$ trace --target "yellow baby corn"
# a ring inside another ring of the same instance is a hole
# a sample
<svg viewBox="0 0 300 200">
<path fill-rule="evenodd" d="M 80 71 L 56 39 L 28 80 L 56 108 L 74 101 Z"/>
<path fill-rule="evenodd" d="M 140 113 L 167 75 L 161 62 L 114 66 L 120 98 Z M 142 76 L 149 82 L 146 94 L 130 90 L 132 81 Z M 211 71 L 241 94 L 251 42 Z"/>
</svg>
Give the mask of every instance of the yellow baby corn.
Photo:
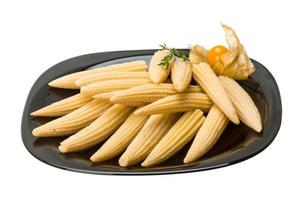
<svg viewBox="0 0 300 200">
<path fill-rule="evenodd" d="M 231 78 L 224 76 L 220 76 L 219 79 L 220 79 L 223 86 L 227 92 L 229 96 L 237 111 L 237 113 L 241 121 L 245 123 L 248 126 L 258 132 L 262 131 L 262 126 L 261 117 L 259 112 L 255 104 L 251 98 L 248 94 L 236 81 Z"/>
<path fill-rule="evenodd" d="M 109 92 L 97 94 L 93 96 L 94 99 L 105 100 L 110 101 L 110 98 L 118 93 L 119 92 L 124 90 L 118 90 L 116 91 Z"/>
<path fill-rule="evenodd" d="M 93 99 L 89 96 L 81 94 L 77 94 L 59 101 L 53 103 L 49 105 L 31 113 L 32 116 L 48 116 L 46 117 L 54 116 L 52 117 L 58 116 L 62 116 L 69 113 L 78 108 L 82 106 L 88 102 L 92 100 Z"/>
<path fill-rule="evenodd" d="M 78 79 L 84 76 L 93 74 L 98 73 L 108 72 L 115 71 L 113 72 L 120 71 L 145 71 L 147 68 L 145 61 L 141 60 L 137 60 L 139 61 L 135 61 L 118 64 L 115 64 L 104 67 L 88 70 L 72 73 L 56 79 L 50 82 L 48 85 L 52 87 L 68 89 L 79 89 L 79 88 L 75 83 Z"/>
<path fill-rule="evenodd" d="M 143 105 L 147 103 L 150 103 L 162 98 L 172 95 L 176 94 L 173 84 L 166 83 L 163 83 L 159 84 L 150 84 L 138 86 L 125 90 L 118 92 L 111 97 L 111 102 L 116 103 L 130 105 L 136 106 Z M 194 85 L 190 85 L 185 91 L 185 92 L 194 93 L 198 93 L 202 91 L 200 87 Z"/>
<path fill-rule="evenodd" d="M 176 121 L 179 115 L 177 114 L 168 114 L 164 115 L 163 114 L 159 115 L 151 115 L 145 124 L 138 134 L 130 144 L 126 150 L 122 155 L 119 160 L 119 164 L 123 167 L 133 165 L 142 161 L 147 157 L 154 147 Z"/>
<path fill-rule="evenodd" d="M 183 92 L 189 85 L 191 81 L 192 77 L 192 69 L 191 65 L 189 61 L 185 61 L 179 60 L 180 61 L 175 61 L 171 68 L 171 77 L 174 87 L 177 92 Z"/>
<path fill-rule="evenodd" d="M 138 133 L 143 126 L 146 122 L 148 118 L 147 116 L 137 116 L 132 113 L 126 120 L 119 128 L 103 145 L 96 153 L 91 156 L 90 160 L 94 162 L 98 162 L 107 160 L 112 158 L 118 155 L 123 152 Z"/>
<path fill-rule="evenodd" d="M 164 57 L 168 55 L 170 53 L 169 50 L 160 50 L 156 52 L 153 54 L 149 67 L 149 76 L 153 83 L 161 83 L 165 81 L 169 75 L 170 73 L 170 69 L 174 60 L 174 59 L 169 62 L 170 64 L 170 66 L 168 67 L 160 65 L 159 65 Z"/>
<path fill-rule="evenodd" d="M 226 127 L 229 121 L 228 119 L 220 109 L 215 105 L 214 105 L 209 112 L 203 124 L 196 135 L 196 136 L 185 158 L 184 159 L 184 163 L 189 163 L 194 161 L 202 156 L 211 149 L 217 141 Z"/>
<path fill-rule="evenodd" d="M 214 103 L 218 106 L 231 121 L 236 124 L 239 124 L 239 119 L 236 111 L 231 101 L 217 76 L 215 74 L 211 67 L 207 64 L 205 63 L 201 63 L 199 64 L 193 64 L 193 77 L 203 89 Z"/>
<path fill-rule="evenodd" d="M 99 143 L 109 137 L 126 119 L 133 111 L 135 107 L 130 107 L 116 104 L 111 107 L 104 112 L 101 116 L 88 126 L 75 134 L 71 136 L 62 142 L 59 147 L 59 151 L 63 153 L 70 152 L 80 151 L 86 149 Z"/>
<path fill-rule="evenodd" d="M 147 84 L 151 83 L 151 80 L 148 78 L 144 78 L 146 79 L 129 79 L 111 80 L 103 81 L 94 83 L 81 87 L 81 93 L 92 96 L 96 94 L 103 93 L 112 92 L 114 91 L 127 89 L 135 86 Z"/>
<path fill-rule="evenodd" d="M 196 109 L 200 109 L 204 112 L 208 112 L 212 105 L 212 103 L 206 94 L 200 93 L 184 93 L 180 94 L 177 94 L 173 95 L 160 99 L 137 110 L 135 112 L 136 115 L 142 115 L 163 114 L 169 113 L 184 112 L 191 111 Z"/>
<path fill-rule="evenodd" d="M 185 113 L 175 124 L 168 132 L 159 142 L 151 152 L 142 164 L 143 167 L 149 167 L 160 163 L 168 159 L 175 154 L 191 140 L 196 135 L 197 131 L 204 121 L 205 117 L 204 117 L 202 112 L 198 109 Z"/>
<path fill-rule="evenodd" d="M 103 113 L 105 110 L 109 108 L 112 104 L 98 100 L 92 100 L 92 101 L 68 114 L 62 117 L 58 118 L 43 125 L 33 130 L 32 134 L 37 137 L 52 137 L 68 135 L 74 133 L 87 126 Z"/>
<path fill-rule="evenodd" d="M 118 72 L 110 72 L 98 73 L 85 76 L 84 76 L 81 78 L 80 78 L 75 82 L 77 86 L 81 87 L 92 83 L 109 80 L 129 79 L 136 79 L 140 78 L 144 79 L 148 77 L 148 72 L 139 71 L 135 72 L 122 71 Z"/>
</svg>

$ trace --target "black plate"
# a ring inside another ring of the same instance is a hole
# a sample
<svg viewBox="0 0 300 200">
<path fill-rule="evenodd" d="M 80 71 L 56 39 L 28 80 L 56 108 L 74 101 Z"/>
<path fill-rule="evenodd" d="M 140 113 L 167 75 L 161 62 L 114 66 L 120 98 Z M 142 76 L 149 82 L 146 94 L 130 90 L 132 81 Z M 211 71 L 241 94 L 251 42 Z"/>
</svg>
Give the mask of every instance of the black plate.
<svg viewBox="0 0 300 200">
<path fill-rule="evenodd" d="M 263 130 L 259 135 L 243 125 L 236 126 L 232 124 L 229 125 L 216 145 L 200 160 L 190 164 L 183 164 L 182 161 L 189 145 L 168 161 L 158 166 L 149 168 L 143 168 L 138 165 L 132 167 L 126 168 L 119 167 L 117 162 L 118 158 L 98 164 L 94 164 L 89 161 L 89 157 L 98 149 L 100 145 L 87 151 L 78 153 L 60 154 L 57 149 L 58 144 L 65 138 L 34 138 L 31 133 L 34 128 L 52 119 L 51 118 L 31 117 L 30 113 L 35 110 L 53 102 L 74 94 L 79 91 L 49 88 L 47 83 L 56 78 L 73 72 L 83 70 L 90 67 L 101 67 L 110 64 L 118 63 L 140 59 L 148 61 L 155 50 L 138 50 L 136 51 L 127 51 L 96 53 L 81 56 L 69 59 L 57 64 L 42 74 L 34 84 L 28 96 L 26 104 L 24 109 L 22 121 L 22 136 L 23 142 L 29 152 L 38 159 L 48 164 L 60 168 L 80 172 L 100 174 L 144 175 L 151 174 L 167 174 L 198 171 L 222 167 L 230 165 L 247 159 L 259 153 L 263 150 L 273 141 L 277 134 L 281 125 L 282 109 L 279 90 L 275 80 L 270 72 L 261 64 L 253 60 L 256 70 L 254 74 L 246 81 L 240 81 L 240 84 L 244 87 L 254 100 L 262 116 L 263 122 Z"/>
</svg>

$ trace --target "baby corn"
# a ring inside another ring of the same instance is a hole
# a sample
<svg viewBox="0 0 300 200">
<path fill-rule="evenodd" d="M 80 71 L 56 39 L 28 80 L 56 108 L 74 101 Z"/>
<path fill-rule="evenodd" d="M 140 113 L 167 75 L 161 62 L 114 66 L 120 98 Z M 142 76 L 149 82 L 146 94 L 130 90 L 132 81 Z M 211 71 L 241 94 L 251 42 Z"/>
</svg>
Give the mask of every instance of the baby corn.
<svg viewBox="0 0 300 200">
<path fill-rule="evenodd" d="M 147 116 L 137 116 L 132 113 L 126 120 L 119 128 L 103 145 L 96 153 L 91 156 L 90 160 L 94 162 L 98 162 L 107 160 L 112 158 L 118 155 L 123 152 L 130 143 L 138 133 L 143 126 L 146 122 L 148 118 Z"/>
<path fill-rule="evenodd" d="M 92 100 L 93 99 L 89 96 L 81 94 L 77 94 L 59 101 L 53 103 L 49 105 L 31 113 L 32 116 L 44 116 L 51 117 L 62 116 L 69 113 L 78 108 L 82 106 L 88 102 Z"/>
<path fill-rule="evenodd" d="M 110 72 L 98 73 L 85 76 L 84 76 L 81 78 L 80 78 L 75 82 L 77 86 L 81 87 L 92 83 L 109 80 L 129 79 L 137 79 L 141 78 L 144 79 L 148 78 L 148 72 L 142 72 L 144 71 L 138 72 L 119 71 L 121 72 L 116 71 L 118 72 Z"/>
<path fill-rule="evenodd" d="M 151 83 L 151 82 L 149 78 L 146 78 L 142 79 L 129 79 L 111 80 L 103 81 L 94 83 L 81 87 L 81 93 L 92 96 L 96 94 L 103 93 L 112 92 L 114 91 L 127 89 L 135 86 L 147 84 Z"/>
<path fill-rule="evenodd" d="M 122 105 L 114 105 L 106 110 L 101 116 L 88 126 L 75 134 L 71 136 L 62 142 L 59 147 L 59 151 L 63 153 L 69 152 L 73 152 L 83 150 L 95 145 L 99 143 L 109 137 L 127 118 L 132 112 L 134 108 Z"/>
<path fill-rule="evenodd" d="M 126 150 L 122 155 L 119 160 L 119 164 L 123 167 L 133 165 L 142 161 L 147 157 L 154 147 L 176 121 L 179 115 L 177 114 L 163 114 L 159 115 L 151 115 L 145 124 L 138 134 L 130 144 Z"/>
<path fill-rule="evenodd" d="M 166 67 L 161 65 L 160 64 L 163 58 L 169 54 L 171 52 L 168 50 L 160 50 L 156 52 L 153 54 L 149 67 L 149 76 L 153 83 L 161 83 L 165 81 L 169 75 L 170 73 L 170 69 L 172 64 L 174 61 L 174 59 L 168 63 L 170 63 L 170 67 Z"/>
<path fill-rule="evenodd" d="M 112 104 L 98 100 L 92 100 L 92 101 L 68 114 L 60 118 L 58 118 L 43 125 L 33 130 L 32 134 L 37 137 L 52 137 L 68 135 L 74 133 L 87 126 L 98 117 L 107 109 L 112 105 Z"/>
<path fill-rule="evenodd" d="M 193 64 L 193 76 L 194 78 L 207 94 L 210 98 L 224 113 L 233 123 L 238 124 L 239 124 L 239 119 L 236 111 L 231 101 L 217 76 L 216 76 L 214 72 L 208 64 L 204 63 L 199 63 L 201 64 Z"/>
<path fill-rule="evenodd" d="M 199 109 L 204 112 L 208 112 L 212 105 L 212 103 L 206 94 L 200 93 L 183 93 L 181 94 L 177 94 L 166 97 L 158 100 L 141 108 L 136 111 L 135 112 L 136 115 L 142 115 L 161 114 L 192 111 L 192 110 Z"/>
<path fill-rule="evenodd" d="M 97 94 L 93 96 L 94 99 L 98 99 L 110 101 L 110 98 L 116 94 L 121 91 L 124 91 L 122 90 L 119 90 L 115 91 L 109 92 Z"/>
<path fill-rule="evenodd" d="M 56 79 L 50 82 L 48 85 L 52 87 L 67 89 L 79 89 L 79 88 L 75 83 L 78 79 L 84 76 L 93 74 L 106 72 L 129 71 L 145 71 L 147 68 L 146 62 L 142 60 L 138 60 L 138 61 L 129 62 L 118 64 L 116 64 L 104 67 L 97 68 L 89 70 L 72 73 Z"/>
<path fill-rule="evenodd" d="M 177 92 L 183 92 L 189 85 L 191 81 L 192 77 L 192 69 L 191 65 L 189 61 L 185 61 L 179 60 L 181 61 L 175 61 L 171 68 L 171 77 L 174 87 Z"/>
<path fill-rule="evenodd" d="M 214 105 L 209 112 L 203 124 L 196 135 L 196 136 L 185 158 L 184 159 L 184 163 L 189 163 L 194 161 L 202 156 L 212 148 L 213 146 L 217 141 L 226 127 L 229 121 L 228 119 L 220 109 L 215 105 Z"/>
<path fill-rule="evenodd" d="M 147 104 L 145 103 L 150 103 L 162 98 L 172 95 L 176 94 L 175 88 L 174 88 L 173 84 L 166 83 L 163 83 L 159 84 L 149 84 L 137 86 L 129 89 L 117 92 L 111 97 L 110 101 L 114 103 L 129 105 L 137 106 Z M 202 92 L 202 90 L 199 86 L 191 85 L 190 86 L 189 85 L 185 91 L 186 92 L 193 93 L 197 93 Z"/>
<path fill-rule="evenodd" d="M 262 126 L 261 117 L 259 112 L 256 106 L 251 98 L 248 94 L 236 81 L 231 78 L 223 76 L 218 77 L 221 81 L 221 82 L 228 94 L 237 111 L 237 113 L 241 121 L 251 128 L 258 132 L 262 131 Z"/>
<path fill-rule="evenodd" d="M 190 112 L 186 112 L 175 124 L 168 132 L 160 141 L 151 152 L 142 164 L 143 167 L 149 167 L 160 163 L 168 159 L 175 154 L 191 140 L 197 132 L 197 131 L 204 121 L 205 117 L 204 117 L 202 112 L 198 109 Z"/>
</svg>

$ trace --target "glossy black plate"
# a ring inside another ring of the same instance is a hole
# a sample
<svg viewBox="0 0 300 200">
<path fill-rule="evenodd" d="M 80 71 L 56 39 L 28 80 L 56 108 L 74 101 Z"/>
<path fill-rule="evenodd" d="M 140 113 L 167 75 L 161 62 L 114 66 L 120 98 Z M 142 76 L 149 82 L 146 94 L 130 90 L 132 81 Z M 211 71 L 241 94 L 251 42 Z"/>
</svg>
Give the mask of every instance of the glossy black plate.
<svg viewBox="0 0 300 200">
<path fill-rule="evenodd" d="M 118 167 L 118 158 L 105 162 L 94 164 L 89 161 L 89 157 L 99 148 L 101 144 L 87 151 L 76 153 L 62 154 L 58 152 L 57 146 L 64 138 L 34 138 L 31 133 L 34 128 L 52 119 L 51 118 L 31 117 L 30 113 L 35 110 L 53 102 L 74 94 L 79 91 L 49 88 L 47 84 L 50 81 L 63 75 L 93 67 L 102 67 L 111 64 L 140 59 L 144 59 L 148 62 L 155 50 L 138 50 L 136 51 L 127 51 L 96 53 L 80 56 L 66 60 L 50 68 L 40 76 L 33 86 L 28 96 L 23 114 L 22 123 L 22 136 L 23 142 L 29 152 L 38 159 L 48 164 L 56 167 L 73 171 L 89 173 L 102 174 L 138 175 L 165 174 L 199 171 L 227 166 L 247 159 L 259 153 L 263 150 L 273 141 L 277 134 L 281 125 L 282 109 L 279 90 L 275 80 L 271 73 L 261 64 L 253 60 L 256 70 L 254 74 L 247 80 L 239 82 L 244 87 L 251 96 L 255 102 L 262 116 L 263 122 L 263 130 L 259 135 L 242 124 L 238 126 L 230 124 L 225 131 L 218 142 L 206 155 L 196 162 L 189 164 L 183 164 L 182 161 L 188 149 L 189 144 L 172 158 L 166 162 L 158 166 L 149 168 L 143 168 L 138 165 L 127 168 Z"/>
</svg>

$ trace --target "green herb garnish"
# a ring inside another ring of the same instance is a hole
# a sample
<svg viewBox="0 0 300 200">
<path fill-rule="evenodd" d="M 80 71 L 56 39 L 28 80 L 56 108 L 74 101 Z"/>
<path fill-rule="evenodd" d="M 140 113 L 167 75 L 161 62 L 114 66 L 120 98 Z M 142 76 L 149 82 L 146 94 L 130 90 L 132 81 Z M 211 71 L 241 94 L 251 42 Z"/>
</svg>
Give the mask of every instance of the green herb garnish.
<svg viewBox="0 0 300 200">
<path fill-rule="evenodd" d="M 159 46 L 163 49 L 161 50 L 169 50 L 169 54 L 164 57 L 159 64 L 159 65 L 164 66 L 167 70 L 170 65 L 170 61 L 171 61 L 177 57 L 181 58 L 184 61 L 188 61 L 189 59 L 186 54 L 182 51 L 180 51 L 174 48 L 168 48 L 166 44 L 161 45 Z"/>
</svg>

